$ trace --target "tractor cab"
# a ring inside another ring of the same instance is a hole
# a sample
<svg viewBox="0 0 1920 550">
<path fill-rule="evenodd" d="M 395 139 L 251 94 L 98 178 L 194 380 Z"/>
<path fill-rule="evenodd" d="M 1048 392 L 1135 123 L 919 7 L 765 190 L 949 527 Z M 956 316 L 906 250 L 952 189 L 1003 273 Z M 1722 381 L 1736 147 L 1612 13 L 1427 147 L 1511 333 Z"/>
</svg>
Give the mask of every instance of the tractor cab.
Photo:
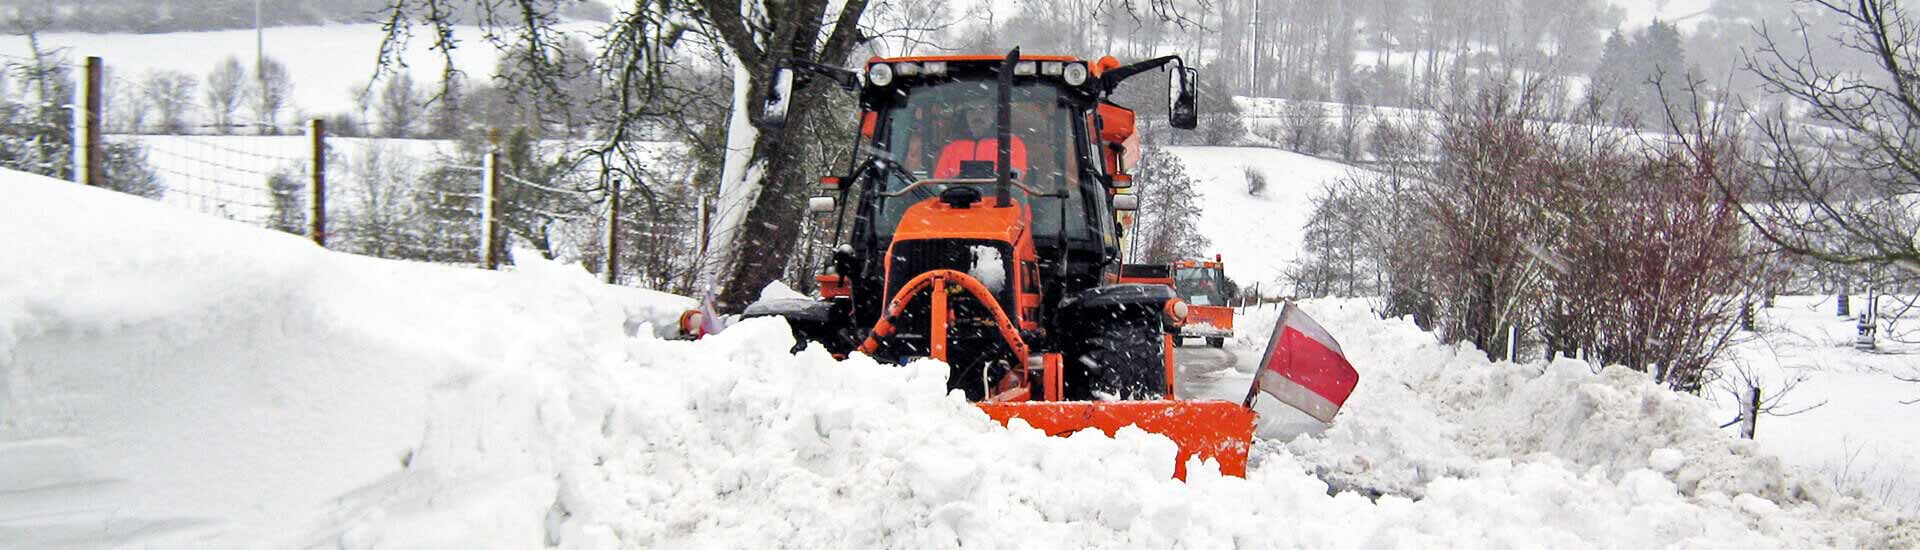
<svg viewBox="0 0 1920 550">
<path fill-rule="evenodd" d="M 1014 331 L 1038 343 L 1058 335 L 1049 325 L 1064 301 L 1102 284 L 1102 274 L 1116 264 L 1121 229 L 1114 212 L 1134 209 L 1135 197 L 1115 193 L 1131 185 L 1128 145 L 1134 142 L 1135 111 L 1106 100 L 1114 87 L 1130 76 L 1154 69 L 1169 69 L 1169 118 L 1176 128 L 1192 128 L 1196 122 L 1197 73 L 1172 55 L 1126 66 L 1110 56 L 1094 62 L 1066 56 L 1020 56 L 1016 51 L 1008 56 L 961 56 L 872 58 L 859 73 L 801 63 L 797 68 L 825 76 L 858 93 L 860 112 L 853 167 L 846 175 L 821 178 L 825 194 L 810 201 L 812 211 L 838 213 L 834 239 L 838 247 L 820 280 L 823 295 L 847 312 L 854 333 L 885 316 L 888 302 L 918 275 L 937 269 L 956 269 L 984 283 Z M 881 342 L 904 357 L 932 355 L 934 344 L 921 330 Z M 955 305 L 988 319 L 992 315 L 963 298 Z M 777 75 L 776 89 L 792 89 L 792 70 Z M 837 339 L 852 348 L 858 334 Z M 912 318 L 920 306 L 903 313 Z M 1001 335 L 980 334 L 988 341 Z"/>
</svg>

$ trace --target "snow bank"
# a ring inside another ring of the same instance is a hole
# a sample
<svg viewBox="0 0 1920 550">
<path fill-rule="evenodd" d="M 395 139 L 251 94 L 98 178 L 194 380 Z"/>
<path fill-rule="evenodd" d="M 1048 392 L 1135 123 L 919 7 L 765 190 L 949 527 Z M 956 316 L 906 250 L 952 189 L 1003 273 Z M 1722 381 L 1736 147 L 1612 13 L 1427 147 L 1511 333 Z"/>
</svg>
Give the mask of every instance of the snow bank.
<svg viewBox="0 0 1920 550">
<path fill-rule="evenodd" d="M 398 548 L 838 547 L 1695 548 L 1898 547 L 1918 539 L 1852 507 L 1828 511 L 1770 486 L 1681 482 L 1640 464 L 1683 472 L 1699 447 L 1629 456 L 1638 444 L 1622 444 L 1617 468 L 1589 465 L 1551 453 L 1597 455 L 1606 442 L 1546 437 L 1533 444 L 1502 430 L 1483 428 L 1518 456 L 1486 456 L 1454 436 L 1484 429 L 1471 421 L 1449 428 L 1429 418 L 1474 409 L 1469 381 L 1504 384 L 1477 395 L 1501 400 L 1541 378 L 1468 363 L 1465 354 L 1425 343 L 1403 323 L 1314 309 L 1366 366 L 1362 386 L 1338 425 L 1311 439 L 1260 442 L 1260 462 L 1244 480 L 1195 463 L 1186 484 L 1170 479 L 1174 447 L 1164 438 L 1132 430 L 1055 439 L 1019 425 L 1004 430 L 943 386 L 945 369 L 931 361 L 893 368 L 862 358 L 838 362 L 814 347 L 792 355 L 789 330 L 776 319 L 747 320 L 701 342 L 665 341 L 646 333 L 651 311 L 671 312 L 686 300 L 607 289 L 576 267 L 537 263 L 503 274 L 324 253 L 299 239 L 171 210 L 137 199 L 9 172 L 0 174 L 0 291 L 0 539 L 29 546 L 196 546 Z M 1371 499 L 1355 491 L 1333 495 L 1314 473 L 1336 468 L 1399 473 L 1411 465 L 1427 473 L 1418 490 Z M 1490 404 L 1529 418 L 1531 398 Z M 1637 422 L 1587 422 L 1608 430 L 1654 429 Z M 1615 388 L 1610 378 L 1586 376 L 1587 385 Z M 1435 390 L 1454 392 L 1452 401 L 1422 398 Z"/>
<path fill-rule="evenodd" d="M 1665 491 L 1677 491 L 1699 507 L 1747 510 L 1758 506 L 1775 518 L 1787 516 L 1839 532 L 1806 540 L 1813 546 L 1864 544 L 1891 533 L 1920 536 L 1912 524 L 1894 528 L 1898 516 L 1865 500 L 1843 497 L 1813 473 L 1789 467 L 1751 442 L 1733 438 L 1710 422 L 1712 404 L 1698 397 L 1668 391 L 1643 374 L 1617 367 L 1594 372 L 1587 363 L 1566 359 L 1543 365 L 1492 362 L 1471 346 L 1444 346 L 1406 319 L 1378 321 L 1363 300 L 1308 301 L 1302 308 L 1332 330 L 1361 372 L 1362 382 L 1332 427 L 1290 441 L 1285 448 L 1337 488 L 1365 493 L 1431 498 L 1434 490 L 1481 474 L 1491 464 L 1551 465 L 1629 490 L 1645 489 L 1654 477 Z M 1253 309 L 1236 321 L 1244 330 L 1234 345 L 1253 347 L 1272 329 L 1279 311 Z"/>
</svg>

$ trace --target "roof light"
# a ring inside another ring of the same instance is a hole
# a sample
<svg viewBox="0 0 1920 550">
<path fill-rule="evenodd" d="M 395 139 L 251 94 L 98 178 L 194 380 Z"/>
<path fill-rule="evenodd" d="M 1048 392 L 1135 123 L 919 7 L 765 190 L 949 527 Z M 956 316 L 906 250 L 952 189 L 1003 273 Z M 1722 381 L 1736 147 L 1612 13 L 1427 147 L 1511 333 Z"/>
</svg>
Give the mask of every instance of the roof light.
<svg viewBox="0 0 1920 550">
<path fill-rule="evenodd" d="M 1085 64 L 1079 63 L 1071 63 L 1065 65 L 1063 76 L 1065 83 L 1071 86 L 1079 86 L 1087 82 L 1088 70 Z"/>
<path fill-rule="evenodd" d="M 902 77 L 910 77 L 919 75 L 921 71 L 921 65 L 917 63 L 909 62 L 898 64 L 896 68 L 897 74 Z"/>
<path fill-rule="evenodd" d="M 892 82 L 894 74 L 893 69 L 889 64 L 881 63 L 877 63 L 869 67 L 867 74 L 869 83 L 876 86 L 887 86 Z"/>
<path fill-rule="evenodd" d="M 1014 70 L 1014 74 L 1020 76 L 1034 76 L 1037 72 L 1037 64 L 1032 61 L 1017 62 Z"/>
<path fill-rule="evenodd" d="M 1040 73 L 1049 76 L 1060 76 L 1062 73 L 1063 63 L 1059 62 L 1042 62 L 1040 65 Z"/>
<path fill-rule="evenodd" d="M 947 62 L 941 61 L 932 61 L 924 63 L 924 72 L 926 75 L 933 76 L 945 75 L 947 71 Z"/>
</svg>

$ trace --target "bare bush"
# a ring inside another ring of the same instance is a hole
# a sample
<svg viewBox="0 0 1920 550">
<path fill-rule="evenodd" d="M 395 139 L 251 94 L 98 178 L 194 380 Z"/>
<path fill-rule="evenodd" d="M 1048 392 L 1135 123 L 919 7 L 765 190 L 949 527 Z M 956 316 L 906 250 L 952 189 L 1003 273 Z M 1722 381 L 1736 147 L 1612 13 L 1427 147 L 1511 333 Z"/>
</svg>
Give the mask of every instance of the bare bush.
<svg viewBox="0 0 1920 550">
<path fill-rule="evenodd" d="M 1712 144 L 1712 155 L 1695 156 L 1683 150 L 1630 147 L 1597 131 L 1583 137 L 1556 130 L 1533 117 L 1531 97 L 1492 90 L 1445 115 L 1432 163 L 1415 163 L 1404 133 L 1387 124 L 1376 135 L 1388 169 L 1373 176 L 1342 181 L 1315 198 L 1302 258 L 1289 273 L 1303 294 L 1378 293 L 1384 297 L 1383 315 L 1411 315 L 1450 341 L 1469 342 L 1496 357 L 1523 343 L 1511 341 L 1510 330 L 1542 337 L 1548 354 L 1582 351 L 1602 361 L 1647 371 L 1674 389 L 1698 392 L 1712 376 L 1712 368 L 1735 328 L 1739 305 L 1758 284 L 1749 273 L 1753 256 L 1741 236 L 1736 204 L 1714 182 L 1741 180 L 1732 139 L 1700 132 L 1692 141 Z"/>
<path fill-rule="evenodd" d="M 1267 180 L 1265 174 L 1257 168 L 1249 166 L 1244 169 L 1243 173 L 1247 183 L 1247 191 L 1249 195 L 1258 197 L 1263 195 L 1267 187 Z"/>
</svg>

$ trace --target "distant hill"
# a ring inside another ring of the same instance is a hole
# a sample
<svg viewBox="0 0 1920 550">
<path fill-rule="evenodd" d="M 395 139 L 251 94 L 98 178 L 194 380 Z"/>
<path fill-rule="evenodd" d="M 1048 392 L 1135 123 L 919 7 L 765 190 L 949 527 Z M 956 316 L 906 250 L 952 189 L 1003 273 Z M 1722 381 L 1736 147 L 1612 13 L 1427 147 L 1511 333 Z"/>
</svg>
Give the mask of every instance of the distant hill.
<svg viewBox="0 0 1920 550">
<path fill-rule="evenodd" d="M 0 23 L 6 23 L 6 32 L 17 32 L 18 22 L 32 21 L 39 30 L 53 32 L 134 33 L 157 33 L 249 29 L 254 26 L 254 0 L 0 0 Z M 261 0 L 262 21 L 268 26 L 306 25 L 336 23 L 374 22 L 381 19 L 389 0 Z M 604 3 L 554 0 L 552 4 L 563 18 L 603 21 L 610 17 L 610 11 Z M 464 11 L 456 16 L 456 22 L 471 23 L 480 19 L 474 3 L 462 3 Z"/>
</svg>

